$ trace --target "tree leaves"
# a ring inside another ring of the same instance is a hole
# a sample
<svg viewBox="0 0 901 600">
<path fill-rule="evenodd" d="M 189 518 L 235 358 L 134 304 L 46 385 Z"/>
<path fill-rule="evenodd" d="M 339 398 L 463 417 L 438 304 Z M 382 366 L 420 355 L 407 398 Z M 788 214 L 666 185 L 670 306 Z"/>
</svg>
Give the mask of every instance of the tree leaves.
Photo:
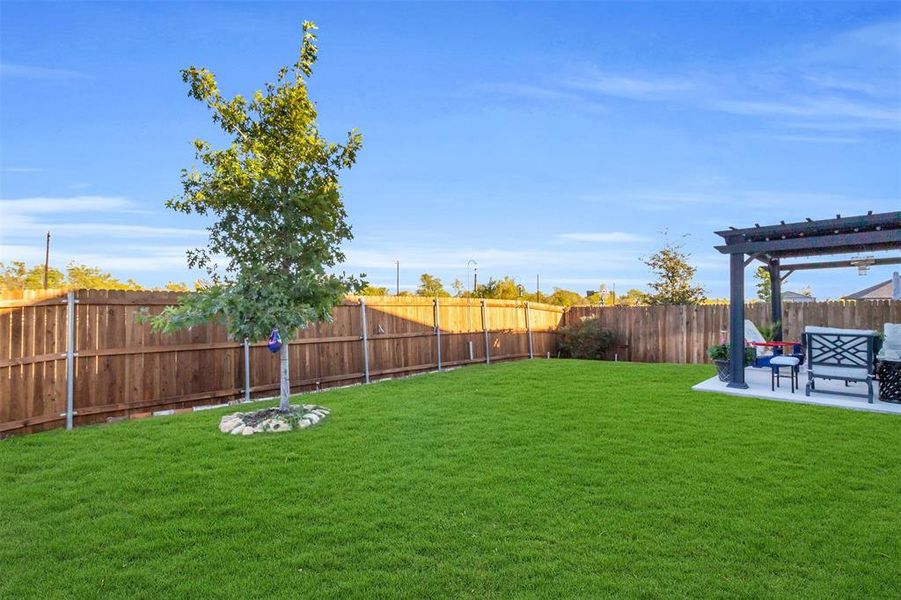
<svg viewBox="0 0 901 600">
<path fill-rule="evenodd" d="M 181 171 L 182 195 L 167 201 L 167 207 L 180 212 L 214 216 L 207 246 L 188 252 L 188 266 L 206 270 L 212 286 L 185 298 L 179 306 L 166 310 L 153 324 L 159 331 L 183 327 L 211 319 L 221 319 L 235 338 L 264 339 L 275 326 L 287 334 L 312 322 L 330 319 L 332 307 L 363 284 L 359 278 L 329 272 L 344 260 L 341 244 L 353 238 L 341 196 L 339 173 L 354 164 L 363 140 L 357 129 L 349 130 L 345 144 L 330 142 L 319 135 L 316 109 L 308 94 L 306 81 L 318 56 L 314 23 L 304 22 L 300 55 L 294 66 L 279 69 L 277 79 L 252 95 L 249 102 L 239 94 L 229 100 L 222 97 L 214 75 L 206 69 L 192 66 L 182 71 L 182 78 L 189 86 L 189 95 L 208 106 L 213 120 L 232 141 L 226 147 L 217 150 L 204 140 L 193 141 L 198 166 Z"/>
</svg>

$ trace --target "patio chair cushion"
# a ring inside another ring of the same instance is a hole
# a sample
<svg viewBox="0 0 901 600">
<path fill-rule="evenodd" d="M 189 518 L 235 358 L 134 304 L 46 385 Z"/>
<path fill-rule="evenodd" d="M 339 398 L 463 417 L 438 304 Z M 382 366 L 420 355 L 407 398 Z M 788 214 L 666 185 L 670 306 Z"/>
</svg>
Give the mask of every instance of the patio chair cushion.
<svg viewBox="0 0 901 600">
<path fill-rule="evenodd" d="M 751 320 L 745 318 L 744 325 L 744 334 L 746 342 L 753 342 L 762 343 L 767 341 Z M 754 346 L 757 356 L 762 357 L 773 352 L 770 348 L 763 346 Z"/>
<path fill-rule="evenodd" d="M 800 360 L 797 356 L 780 355 L 776 355 L 768 362 L 772 365 L 783 366 L 796 366 L 800 364 Z"/>
<path fill-rule="evenodd" d="M 815 365 L 808 370 L 813 376 L 821 378 L 828 378 L 832 377 L 842 379 L 852 379 L 861 381 L 865 381 L 870 376 L 867 368 L 853 367 L 827 366 L 821 366 Z"/>
<path fill-rule="evenodd" d="M 884 336 L 883 345 L 877 358 L 884 360 L 889 360 L 896 361 L 901 360 L 901 324 L 885 323 L 884 328 Z"/>
<path fill-rule="evenodd" d="M 818 326 L 805 326 L 804 333 L 830 334 L 850 334 L 874 336 L 875 332 L 871 330 L 851 329 L 834 328 Z"/>
</svg>

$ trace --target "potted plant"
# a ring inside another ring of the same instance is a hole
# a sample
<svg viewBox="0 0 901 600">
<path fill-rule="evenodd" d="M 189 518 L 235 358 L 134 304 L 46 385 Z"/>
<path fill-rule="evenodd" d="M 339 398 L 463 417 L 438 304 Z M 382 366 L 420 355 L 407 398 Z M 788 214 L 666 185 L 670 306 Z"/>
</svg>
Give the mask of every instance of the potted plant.
<svg viewBox="0 0 901 600">
<path fill-rule="evenodd" d="M 707 349 L 707 354 L 713 361 L 716 366 L 719 379 L 724 382 L 730 381 L 731 377 L 729 354 L 729 346 L 723 339 L 719 344 L 711 346 Z M 753 348 L 745 347 L 744 350 L 744 366 L 746 367 L 754 363 L 756 352 Z"/>
</svg>

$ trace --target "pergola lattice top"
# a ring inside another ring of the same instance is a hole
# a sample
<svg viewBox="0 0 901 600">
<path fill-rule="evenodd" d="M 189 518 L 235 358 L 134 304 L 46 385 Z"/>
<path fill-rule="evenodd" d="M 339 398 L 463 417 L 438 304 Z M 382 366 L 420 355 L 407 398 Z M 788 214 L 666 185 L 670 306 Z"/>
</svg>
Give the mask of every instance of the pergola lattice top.
<svg viewBox="0 0 901 600">
<path fill-rule="evenodd" d="M 717 250 L 725 254 L 746 253 L 767 262 L 765 259 L 868 252 L 901 248 L 901 211 L 846 217 L 838 216 L 834 219 L 801 222 L 737 229 L 733 228 L 715 232 L 725 239 L 725 245 L 716 246 Z"/>
</svg>

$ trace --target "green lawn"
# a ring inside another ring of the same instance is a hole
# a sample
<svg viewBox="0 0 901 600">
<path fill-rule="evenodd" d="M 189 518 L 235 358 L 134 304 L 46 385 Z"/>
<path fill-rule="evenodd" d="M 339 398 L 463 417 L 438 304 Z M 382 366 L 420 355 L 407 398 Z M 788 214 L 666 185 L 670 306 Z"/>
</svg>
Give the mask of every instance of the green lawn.
<svg viewBox="0 0 901 600">
<path fill-rule="evenodd" d="M 901 597 L 901 417 L 691 392 L 689 386 L 714 373 L 711 367 L 537 360 L 484 366 L 322 393 L 311 400 L 333 409 L 327 421 L 303 432 L 236 437 L 217 432 L 221 410 L 39 434 L 0 441 L 0 598 L 160 597 L 584 597 L 588 596 Z"/>
</svg>

